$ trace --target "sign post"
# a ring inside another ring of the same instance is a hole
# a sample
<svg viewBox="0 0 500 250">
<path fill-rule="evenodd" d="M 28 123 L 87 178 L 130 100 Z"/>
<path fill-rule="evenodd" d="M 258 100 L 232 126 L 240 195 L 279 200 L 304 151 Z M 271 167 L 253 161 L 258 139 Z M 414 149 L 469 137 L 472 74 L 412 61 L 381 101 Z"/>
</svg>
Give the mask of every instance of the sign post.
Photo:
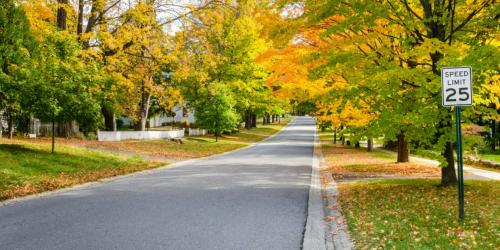
<svg viewBox="0 0 500 250">
<path fill-rule="evenodd" d="M 465 217 L 464 208 L 464 191 L 463 168 L 462 143 L 461 128 L 461 106 L 468 106 L 472 105 L 472 71 L 471 67 L 446 67 L 441 69 L 442 91 L 442 102 L 443 106 L 448 107 L 455 106 L 456 122 L 456 148 L 458 172 L 458 193 L 459 217 L 462 221 Z"/>
</svg>

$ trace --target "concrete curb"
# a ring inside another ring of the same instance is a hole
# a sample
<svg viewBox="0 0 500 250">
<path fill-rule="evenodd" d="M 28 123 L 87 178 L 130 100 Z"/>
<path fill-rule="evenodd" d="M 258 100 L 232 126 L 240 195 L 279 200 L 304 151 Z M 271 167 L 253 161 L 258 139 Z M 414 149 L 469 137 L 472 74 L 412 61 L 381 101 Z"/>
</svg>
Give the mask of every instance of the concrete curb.
<svg viewBox="0 0 500 250">
<path fill-rule="evenodd" d="M 309 193 L 308 208 L 308 212 L 304 236 L 302 249 L 307 250 L 317 250 L 326 249 L 326 233 L 325 235 L 324 209 L 320 179 L 318 153 L 317 149 L 318 143 L 318 137 L 316 132 L 315 132 L 313 157 L 312 162 L 311 181 Z"/>
<path fill-rule="evenodd" d="M 29 195 L 11 199 L 3 201 L 0 201 L 0 207 L 23 202 L 28 200 L 37 199 L 66 192 L 67 191 L 78 190 L 110 182 L 119 180 L 125 178 L 139 176 L 162 171 L 169 169 L 180 167 L 195 163 L 199 161 L 218 157 L 233 153 L 253 147 L 274 137 L 281 133 L 289 126 L 293 123 L 293 119 L 285 126 L 279 131 L 262 140 L 240 148 L 225 152 L 213 155 L 197 158 L 181 161 L 170 164 L 165 165 L 157 168 L 145 170 L 117 176 L 109 177 L 90 182 L 75 185 L 59 189 Z"/>
<path fill-rule="evenodd" d="M 338 192 L 337 184 L 330 174 L 324 176 L 328 184 L 327 184 L 324 190 L 326 199 L 326 207 L 325 212 L 328 223 L 328 232 L 326 238 L 327 245 L 327 249 L 343 250 L 346 249 L 354 249 L 354 245 L 350 237 L 346 221 L 341 211 L 340 203 L 339 205 L 338 201 L 339 191 Z"/>
<path fill-rule="evenodd" d="M 341 250 L 348 249 L 346 250 L 354 249 L 354 244 L 351 240 L 346 221 L 342 213 L 340 205 L 338 202 L 339 191 L 336 183 L 331 174 L 324 174 L 323 177 L 326 184 L 322 187 L 323 203 L 324 203 L 322 208 L 324 212 L 325 230 L 325 249 L 332 250 Z M 324 163 L 324 158 L 320 142 L 316 149 L 321 163 Z"/>
</svg>

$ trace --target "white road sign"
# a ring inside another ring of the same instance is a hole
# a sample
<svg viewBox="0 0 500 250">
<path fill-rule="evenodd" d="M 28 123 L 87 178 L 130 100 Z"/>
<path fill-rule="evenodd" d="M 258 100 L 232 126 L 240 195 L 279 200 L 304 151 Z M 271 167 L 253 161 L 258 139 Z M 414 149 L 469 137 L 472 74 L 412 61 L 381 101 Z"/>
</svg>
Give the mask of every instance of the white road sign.
<svg viewBox="0 0 500 250">
<path fill-rule="evenodd" d="M 443 106 L 468 106 L 472 105 L 472 71 L 471 67 L 464 66 L 462 67 L 446 67 L 441 69 L 442 89 L 442 102 Z"/>
</svg>

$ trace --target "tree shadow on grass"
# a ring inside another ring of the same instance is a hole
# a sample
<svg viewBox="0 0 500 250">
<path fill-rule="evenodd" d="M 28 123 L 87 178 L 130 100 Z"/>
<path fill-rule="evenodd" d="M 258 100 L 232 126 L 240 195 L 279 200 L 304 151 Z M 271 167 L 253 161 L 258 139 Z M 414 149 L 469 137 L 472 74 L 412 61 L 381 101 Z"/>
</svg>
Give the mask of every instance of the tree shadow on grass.
<svg viewBox="0 0 500 250">
<path fill-rule="evenodd" d="M 214 138 L 203 137 L 199 138 L 195 137 L 189 137 L 188 136 L 187 141 L 191 141 L 198 142 L 206 143 L 213 142 L 209 140 Z"/>
</svg>

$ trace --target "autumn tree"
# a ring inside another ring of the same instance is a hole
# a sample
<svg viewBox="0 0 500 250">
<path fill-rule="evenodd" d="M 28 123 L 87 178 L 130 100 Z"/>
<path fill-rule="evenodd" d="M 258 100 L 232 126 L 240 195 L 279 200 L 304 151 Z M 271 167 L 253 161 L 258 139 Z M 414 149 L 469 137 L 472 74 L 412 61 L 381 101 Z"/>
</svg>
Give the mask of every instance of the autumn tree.
<svg viewBox="0 0 500 250">
<path fill-rule="evenodd" d="M 135 120 L 137 125 L 136 130 L 145 130 L 147 120 L 152 97 L 167 95 L 165 87 L 162 82 L 163 76 L 162 68 L 168 63 L 168 50 L 169 42 L 168 37 L 163 31 L 156 18 L 155 10 L 152 6 L 142 3 L 138 3 L 134 8 L 129 10 L 122 18 L 122 23 L 119 28 L 110 32 L 101 31 L 100 35 L 102 42 L 101 46 L 104 52 L 109 51 L 114 51 L 112 55 L 107 55 L 105 65 L 106 69 L 113 78 L 111 81 L 118 81 L 126 91 L 121 97 L 129 104 L 139 104 L 129 106 L 124 109 L 124 113 Z"/>
<path fill-rule="evenodd" d="M 160 109 L 170 109 L 181 100 L 179 93 L 173 84 L 161 76 L 160 68 L 169 68 L 165 60 L 168 55 L 169 39 L 166 31 L 169 25 L 200 10 L 207 8 L 212 1 L 196 5 L 186 4 L 179 4 L 174 1 L 166 0 L 129 2 L 117 0 L 94 0 L 90 1 L 78 0 L 77 33 L 83 47 L 91 57 L 100 58 L 102 66 L 100 75 L 102 79 L 100 87 L 101 109 L 106 130 L 116 130 L 116 118 L 122 115 L 129 116 L 136 122 L 136 129 L 143 129 L 149 113 L 148 108 L 152 98 Z M 150 76 L 141 80 L 136 77 L 145 72 Z M 133 64 L 139 66 L 132 71 Z"/>
<path fill-rule="evenodd" d="M 201 95 L 210 84 L 214 82 L 225 84 L 235 98 L 235 109 L 244 120 L 248 128 L 255 124 L 255 115 L 262 115 L 272 110 L 272 94 L 266 83 L 267 73 L 263 66 L 256 61 L 258 55 L 266 49 L 267 44 L 260 34 L 261 27 L 253 16 L 256 6 L 250 1 L 240 1 L 232 4 L 228 3 L 213 3 L 213 7 L 204 11 L 200 11 L 186 19 L 186 28 L 176 34 L 177 66 L 174 71 L 173 76 L 180 84 L 186 101 L 193 103 L 200 99 Z M 201 109 L 195 112 L 203 112 Z"/>
<path fill-rule="evenodd" d="M 390 128 L 383 131 L 385 136 L 390 136 L 393 127 L 401 129 L 409 139 L 428 143 L 441 150 L 446 161 L 442 169 L 442 185 L 448 185 L 456 181 L 453 154 L 453 137 L 451 131 L 451 110 L 440 107 L 440 96 L 439 67 L 446 65 L 454 65 L 469 63 L 474 67 L 475 63 L 468 60 L 474 50 L 490 50 L 488 46 L 476 47 L 473 40 L 491 41 L 494 37 L 474 32 L 475 28 L 467 29 L 463 27 L 484 27 L 485 21 L 494 19 L 494 1 L 478 1 L 470 5 L 448 1 L 386 1 L 382 2 L 352 1 L 348 3 L 341 1 L 307 1 L 309 21 L 320 22 L 331 16 L 341 16 L 327 25 L 324 37 L 342 37 L 351 40 L 350 50 L 359 56 L 354 60 L 349 60 L 346 53 L 334 53 L 330 65 L 331 69 L 344 59 L 353 63 L 367 60 L 359 60 L 360 56 L 372 62 L 358 68 L 366 75 L 371 75 L 370 84 L 365 85 L 367 78 L 362 76 L 353 82 L 355 93 L 374 91 L 380 95 L 380 102 L 374 107 L 381 112 L 378 122 L 382 122 L 378 128 Z M 485 81 L 479 81 L 475 88 L 483 90 Z M 481 60 L 488 61 L 492 58 L 482 57 Z M 405 127 L 393 126 L 394 122 Z M 480 76 L 484 72 L 478 67 Z M 338 51 L 337 47 L 330 51 Z"/>
</svg>

